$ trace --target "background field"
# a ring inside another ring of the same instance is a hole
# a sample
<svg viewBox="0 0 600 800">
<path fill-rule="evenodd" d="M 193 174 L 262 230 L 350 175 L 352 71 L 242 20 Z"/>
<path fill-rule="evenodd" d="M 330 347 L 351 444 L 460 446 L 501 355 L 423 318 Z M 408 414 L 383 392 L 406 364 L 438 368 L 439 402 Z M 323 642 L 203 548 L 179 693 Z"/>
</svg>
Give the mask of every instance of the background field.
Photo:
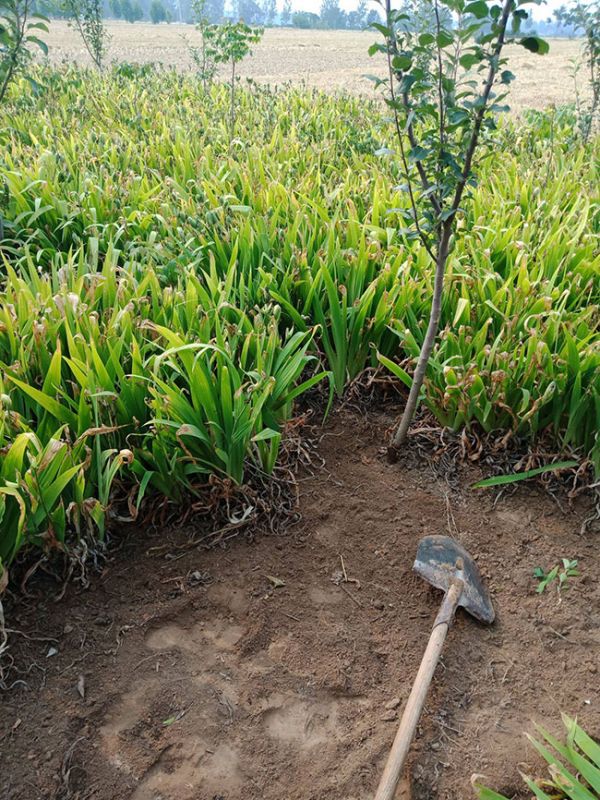
<svg viewBox="0 0 600 800">
<path fill-rule="evenodd" d="M 329 90 L 346 90 L 354 93 L 373 92 L 373 84 L 364 77 L 365 73 L 379 73 L 377 61 L 368 57 L 367 49 L 377 36 L 374 32 L 340 31 L 307 31 L 295 29 L 267 29 L 253 56 L 241 64 L 240 74 L 265 83 L 304 82 L 311 86 Z M 510 49 L 511 69 L 519 76 L 511 92 L 511 105 L 516 112 L 529 108 L 543 109 L 553 104 L 559 105 L 573 101 L 573 83 L 570 73 L 570 61 L 581 54 L 581 40 L 553 39 L 549 56 L 540 58 L 519 48 Z M 158 25 L 143 23 L 109 22 L 108 26 L 112 36 L 109 58 L 141 63 L 154 62 L 189 70 L 191 63 L 183 37 L 193 41 L 197 35 L 192 26 L 180 24 Z M 71 59 L 85 64 L 91 62 L 77 34 L 61 21 L 53 21 L 48 39 L 51 58 L 54 62 Z"/>
</svg>

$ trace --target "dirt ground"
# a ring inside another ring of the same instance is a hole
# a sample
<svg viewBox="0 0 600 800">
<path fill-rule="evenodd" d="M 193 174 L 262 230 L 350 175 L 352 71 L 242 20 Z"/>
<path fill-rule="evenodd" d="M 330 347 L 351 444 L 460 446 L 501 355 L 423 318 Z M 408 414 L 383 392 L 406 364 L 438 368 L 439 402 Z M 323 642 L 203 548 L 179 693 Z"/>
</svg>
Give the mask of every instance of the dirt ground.
<svg viewBox="0 0 600 800">
<path fill-rule="evenodd" d="M 379 445 L 389 419 L 377 415 L 375 428 L 361 417 L 339 413 L 322 430 L 318 453 L 324 463 L 300 478 L 302 520 L 284 536 L 259 536 L 252 543 L 241 537 L 214 551 L 185 547 L 190 531 L 129 531 L 87 591 L 72 585 L 59 602 L 36 602 L 36 595 L 57 587 L 39 581 L 30 584 L 31 597 L 8 611 L 13 633 L 11 653 L 22 670 L 18 684 L 0 698 L 0 799 L 5 800 L 334 800 L 365 800 L 372 797 L 441 597 L 410 571 L 418 540 L 425 534 L 450 532 L 475 556 L 492 594 L 498 621 L 486 628 L 460 612 L 437 671 L 400 795 L 405 800 L 460 800 L 473 797 L 469 776 L 482 772 L 497 789 L 522 798 L 518 770 L 542 771 L 523 734 L 535 719 L 558 731 L 561 710 L 578 717 L 592 735 L 599 735 L 600 596 L 597 539 L 579 534 L 585 503 L 563 510 L 548 495 L 528 486 L 494 504 L 495 495 L 469 489 L 477 470 L 461 473 L 454 489 L 414 455 L 401 465 L 388 465 Z M 550 567 L 561 557 L 578 558 L 582 575 L 567 592 L 535 594 L 534 567 Z"/>
<path fill-rule="evenodd" d="M 266 83 L 302 82 L 325 90 L 342 90 L 358 93 L 374 93 L 373 85 L 364 74 L 384 74 L 382 61 L 368 56 L 367 49 L 377 36 L 376 32 L 340 31 L 312 31 L 273 28 L 266 30 L 262 42 L 255 47 L 253 55 L 242 63 L 239 74 Z M 511 68 L 518 78 L 511 86 L 510 106 L 518 112 L 528 108 L 544 109 L 552 104 L 560 105 L 574 101 L 573 81 L 570 75 L 570 60 L 581 55 L 581 40 L 552 39 L 550 54 L 539 57 L 517 46 L 508 48 Z M 193 43 L 197 35 L 192 25 L 164 24 L 108 22 L 111 38 L 109 59 L 142 63 L 153 62 L 189 70 L 191 63 L 183 36 Z M 51 61 L 75 60 L 84 63 L 91 63 L 78 35 L 64 21 L 52 21 L 48 38 Z"/>
</svg>

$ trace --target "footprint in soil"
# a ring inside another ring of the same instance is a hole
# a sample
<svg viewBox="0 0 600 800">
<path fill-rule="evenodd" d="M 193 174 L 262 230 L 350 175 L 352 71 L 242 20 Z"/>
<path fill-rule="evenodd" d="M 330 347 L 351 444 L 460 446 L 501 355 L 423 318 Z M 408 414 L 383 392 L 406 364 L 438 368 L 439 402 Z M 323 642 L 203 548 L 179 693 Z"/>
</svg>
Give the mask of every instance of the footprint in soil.
<svg viewBox="0 0 600 800">
<path fill-rule="evenodd" d="M 108 761 L 122 773 L 142 780 L 135 795 L 138 800 L 145 797 L 152 798 L 161 793 L 163 784 L 169 790 L 172 774 L 180 785 L 199 786 L 210 775 L 210 790 L 222 790 L 226 787 L 221 778 L 226 772 L 228 785 L 235 786 L 240 778 L 237 768 L 237 756 L 223 745 L 215 746 L 193 737 L 186 741 L 167 744 L 161 739 L 165 729 L 159 721 L 170 716 L 171 689 L 167 697 L 162 674 L 140 677 L 109 709 L 100 732 L 103 750 Z M 146 647 L 154 653 L 177 650 L 202 666 L 204 677 L 192 677 L 193 694 L 202 710 L 202 727 L 221 725 L 226 711 L 226 721 L 230 720 L 237 701 L 235 694 L 219 674 L 209 675 L 215 665 L 222 667 L 223 654 L 231 655 L 245 631 L 242 627 L 218 618 L 207 623 L 200 622 L 188 628 L 171 622 L 149 632 L 145 641 Z M 157 749 L 163 751 L 157 762 Z"/>
<path fill-rule="evenodd" d="M 336 726 L 338 715 L 338 702 L 330 700 L 312 703 L 294 698 L 282 699 L 280 695 L 274 695 L 266 702 L 273 707 L 266 709 L 263 715 L 263 723 L 269 736 L 278 741 L 295 746 L 301 750 L 309 750 L 318 745 L 322 745 L 335 739 Z"/>
<path fill-rule="evenodd" d="M 123 738 L 125 734 L 138 726 L 148 713 L 148 698 L 156 695 L 159 690 L 158 682 L 154 680 L 149 682 L 146 681 L 135 690 L 122 696 L 116 706 L 107 716 L 104 724 L 100 729 L 102 748 L 111 764 L 126 774 L 135 775 L 138 769 L 134 766 L 136 759 L 132 758 L 123 746 Z M 138 735 L 135 742 L 142 747 L 142 741 Z"/>
<path fill-rule="evenodd" d="M 248 713 L 254 719 L 256 747 L 266 747 L 270 764 L 283 771 L 290 758 L 298 764 L 312 764 L 315 757 L 327 774 L 349 732 L 346 722 L 349 702 L 354 709 L 357 701 L 334 697 L 323 691 L 309 695 L 286 688 L 254 700 L 247 708 L 241 688 L 246 682 L 256 690 L 255 677 L 278 667 L 291 643 L 287 640 L 272 643 L 269 649 L 245 658 L 239 653 L 239 643 L 246 629 L 221 618 L 187 626 L 172 621 L 150 631 L 145 638 L 145 646 L 152 653 L 177 650 L 193 670 L 186 684 L 195 700 L 193 709 L 179 728 L 160 729 L 153 739 L 138 736 L 138 730 L 149 717 L 149 708 L 165 698 L 162 673 L 139 682 L 113 706 L 102 729 L 103 749 L 112 765 L 139 781 L 130 800 L 211 800 L 215 797 L 236 798 L 243 796 L 252 772 L 257 751 L 247 752 L 236 727 L 241 715 Z M 324 605 L 336 599 L 334 589 L 318 597 Z M 229 663 L 228 673 L 236 675 L 233 685 L 223 671 L 224 659 Z M 155 720 L 168 716 L 168 710 L 160 717 L 154 708 L 150 716 Z M 177 690 L 185 694 L 187 690 L 183 685 Z"/>
<path fill-rule="evenodd" d="M 228 743 L 222 743 L 212 750 L 202 739 L 196 737 L 188 737 L 165 750 L 153 767 L 148 771 L 132 795 L 130 800 L 196 800 L 203 798 L 226 797 L 240 789 L 244 781 L 237 753 Z"/>
<path fill-rule="evenodd" d="M 148 648 L 153 651 L 161 651 L 173 649 L 178 649 L 196 655 L 201 655 L 205 662 L 210 653 L 214 656 L 214 650 L 221 651 L 232 651 L 244 634 L 245 630 L 242 626 L 231 624 L 221 619 L 215 619 L 209 623 L 200 622 L 187 629 L 174 623 L 168 624 L 150 631 L 146 638 L 145 643 Z"/>
</svg>

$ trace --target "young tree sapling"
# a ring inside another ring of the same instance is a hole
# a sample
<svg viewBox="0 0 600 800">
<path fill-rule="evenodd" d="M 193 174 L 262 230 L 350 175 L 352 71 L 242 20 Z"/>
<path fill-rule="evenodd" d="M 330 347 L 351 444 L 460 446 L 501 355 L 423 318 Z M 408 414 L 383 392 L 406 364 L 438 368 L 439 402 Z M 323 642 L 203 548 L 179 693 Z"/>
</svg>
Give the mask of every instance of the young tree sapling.
<svg viewBox="0 0 600 800">
<path fill-rule="evenodd" d="M 488 152 L 492 138 L 488 136 L 482 145 L 482 132 L 494 130 L 496 114 L 509 108 L 501 103 L 514 76 L 505 66 L 504 45 L 515 42 L 532 52 L 543 54 L 549 50 L 547 43 L 535 36 L 520 36 L 519 29 L 528 16 L 523 6 L 532 0 L 503 0 L 502 4 L 491 0 L 420 0 L 426 7 L 424 17 L 434 19 L 434 30 L 420 30 L 410 23 L 413 18 L 403 10 L 392 10 L 391 0 L 384 0 L 385 22 L 371 25 L 384 35 L 385 42 L 372 45 L 370 55 L 383 51 L 387 60 L 387 79 L 373 79 L 386 88 L 386 102 L 391 111 L 408 209 L 395 209 L 406 221 L 405 236 L 419 239 L 434 265 L 434 285 L 430 317 L 412 380 L 406 407 L 388 450 L 390 461 L 397 459 L 420 399 L 427 367 L 437 334 L 441 312 L 444 277 L 456 230 L 456 221 L 475 182 L 476 157 L 481 151 Z M 379 360 L 406 381 L 406 372 L 381 355 Z M 500 95 L 493 92 L 497 82 L 501 85 Z"/>
<path fill-rule="evenodd" d="M 48 52 L 47 44 L 39 37 L 38 32 L 48 33 L 47 18 L 35 13 L 33 0 L 0 0 L 0 104 L 4 101 L 10 82 L 21 72 L 31 83 L 35 85 L 33 78 L 27 73 L 27 68 L 33 57 L 33 49 L 41 49 L 46 56 Z"/>
</svg>

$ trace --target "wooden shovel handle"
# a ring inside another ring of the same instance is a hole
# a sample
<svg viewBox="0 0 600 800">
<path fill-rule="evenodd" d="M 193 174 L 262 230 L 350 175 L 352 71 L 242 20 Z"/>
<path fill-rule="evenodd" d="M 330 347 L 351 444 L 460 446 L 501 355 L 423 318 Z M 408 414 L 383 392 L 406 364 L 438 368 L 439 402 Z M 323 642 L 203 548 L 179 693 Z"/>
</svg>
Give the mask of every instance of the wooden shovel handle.
<svg viewBox="0 0 600 800">
<path fill-rule="evenodd" d="M 434 624 L 427 647 L 409 697 L 374 800 L 393 800 L 398 782 L 422 711 L 430 684 L 447 634 L 463 590 L 463 582 L 459 580 L 452 583 L 445 596 Z"/>
</svg>

